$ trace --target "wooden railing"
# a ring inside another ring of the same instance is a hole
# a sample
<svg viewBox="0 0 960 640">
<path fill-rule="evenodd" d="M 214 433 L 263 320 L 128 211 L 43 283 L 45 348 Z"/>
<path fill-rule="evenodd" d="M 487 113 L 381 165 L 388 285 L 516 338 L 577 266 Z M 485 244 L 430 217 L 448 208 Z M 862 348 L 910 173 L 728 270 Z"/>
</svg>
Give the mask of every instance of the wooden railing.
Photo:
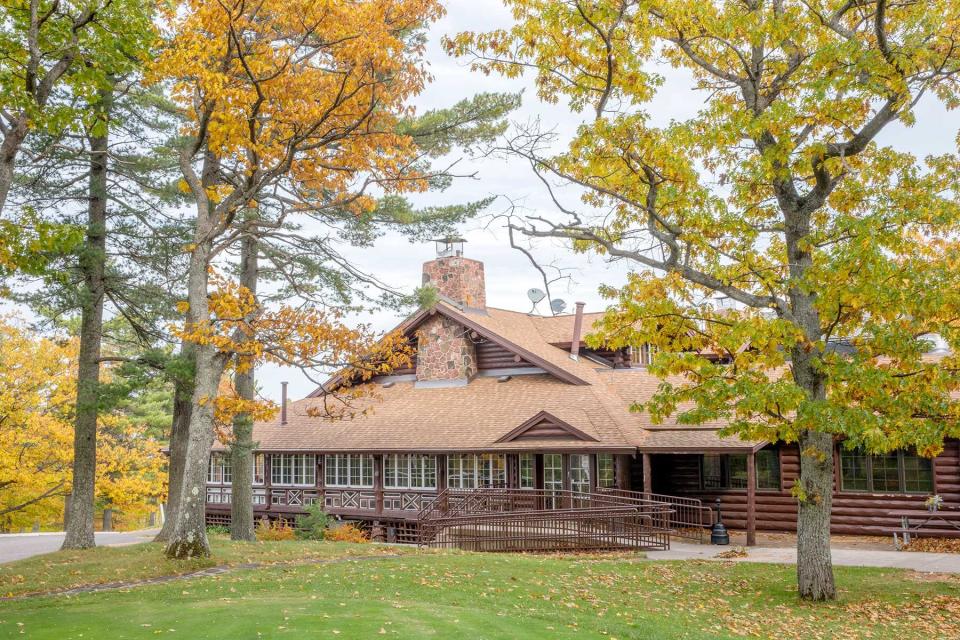
<svg viewBox="0 0 960 640">
<path fill-rule="evenodd" d="M 614 488 L 604 488 L 598 487 L 595 492 L 621 499 L 625 501 L 636 501 L 642 504 L 646 504 L 652 502 L 670 505 L 671 513 L 669 526 L 673 531 L 673 536 L 704 542 L 707 529 L 713 524 L 715 515 L 711 508 L 703 505 L 701 500 L 692 498 L 633 491 Z"/>
<path fill-rule="evenodd" d="M 469 490 L 445 490 L 418 514 L 418 526 L 421 546 L 454 546 L 479 550 L 555 550 L 562 549 L 669 548 L 670 525 L 672 508 L 664 502 L 600 493 L 499 488 Z"/>
</svg>

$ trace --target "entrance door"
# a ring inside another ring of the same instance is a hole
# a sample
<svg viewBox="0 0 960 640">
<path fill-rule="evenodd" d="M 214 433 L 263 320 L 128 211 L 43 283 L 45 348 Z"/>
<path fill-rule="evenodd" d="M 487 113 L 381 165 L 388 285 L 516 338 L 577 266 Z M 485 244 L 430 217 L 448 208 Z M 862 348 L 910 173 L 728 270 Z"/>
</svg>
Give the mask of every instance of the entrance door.
<svg viewBox="0 0 960 640">
<path fill-rule="evenodd" d="M 543 454 L 543 461 L 545 504 L 546 508 L 556 508 L 559 504 L 559 499 L 555 493 L 563 490 L 563 458 L 561 454 Z"/>
</svg>

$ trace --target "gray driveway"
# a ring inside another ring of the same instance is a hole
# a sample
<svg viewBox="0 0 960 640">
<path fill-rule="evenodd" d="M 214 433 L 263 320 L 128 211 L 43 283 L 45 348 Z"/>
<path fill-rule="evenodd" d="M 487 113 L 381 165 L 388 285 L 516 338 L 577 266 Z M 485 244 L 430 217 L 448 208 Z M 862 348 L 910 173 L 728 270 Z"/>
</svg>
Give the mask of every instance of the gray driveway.
<svg viewBox="0 0 960 640">
<path fill-rule="evenodd" d="M 53 552 L 59 550 L 63 542 L 64 536 L 63 532 L 45 533 L 0 534 L 0 563 L 4 563 L 34 556 Z M 99 532 L 95 534 L 97 546 L 121 546 L 151 541 L 160 529 L 147 529 L 130 532 Z"/>
</svg>

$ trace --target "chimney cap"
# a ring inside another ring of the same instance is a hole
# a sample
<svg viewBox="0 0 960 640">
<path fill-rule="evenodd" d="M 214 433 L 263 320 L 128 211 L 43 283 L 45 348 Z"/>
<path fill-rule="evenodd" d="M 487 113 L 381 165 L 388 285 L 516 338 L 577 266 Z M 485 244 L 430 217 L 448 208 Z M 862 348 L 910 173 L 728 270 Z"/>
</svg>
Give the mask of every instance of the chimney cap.
<svg viewBox="0 0 960 640">
<path fill-rule="evenodd" d="M 434 239 L 437 257 L 442 257 L 463 256 L 463 244 L 467 241 L 463 238 L 458 236 L 451 235 L 440 238 Z"/>
</svg>

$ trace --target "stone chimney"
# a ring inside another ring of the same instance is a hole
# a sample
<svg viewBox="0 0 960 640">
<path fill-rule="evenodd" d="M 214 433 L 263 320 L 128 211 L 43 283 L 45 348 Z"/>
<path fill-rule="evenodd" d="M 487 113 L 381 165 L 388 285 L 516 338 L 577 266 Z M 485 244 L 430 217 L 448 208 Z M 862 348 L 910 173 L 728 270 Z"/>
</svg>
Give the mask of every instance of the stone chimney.
<svg viewBox="0 0 960 640">
<path fill-rule="evenodd" d="M 447 383 L 451 384 L 465 383 L 477 373 L 476 348 L 467 328 L 439 314 L 434 314 L 423 323 L 419 332 L 416 376 L 419 382 Z M 423 283 L 435 286 L 442 297 L 466 309 L 485 309 L 485 288 L 483 263 L 463 257 L 463 240 L 458 238 L 437 239 L 437 258 L 423 264 Z"/>
<path fill-rule="evenodd" d="M 482 262 L 463 257 L 463 240 L 459 238 L 446 238 L 435 241 L 437 245 L 437 258 L 423 264 L 423 285 L 432 285 L 438 289 L 440 295 L 465 308 L 478 309 L 485 309 L 485 288 L 484 267 Z"/>
</svg>

